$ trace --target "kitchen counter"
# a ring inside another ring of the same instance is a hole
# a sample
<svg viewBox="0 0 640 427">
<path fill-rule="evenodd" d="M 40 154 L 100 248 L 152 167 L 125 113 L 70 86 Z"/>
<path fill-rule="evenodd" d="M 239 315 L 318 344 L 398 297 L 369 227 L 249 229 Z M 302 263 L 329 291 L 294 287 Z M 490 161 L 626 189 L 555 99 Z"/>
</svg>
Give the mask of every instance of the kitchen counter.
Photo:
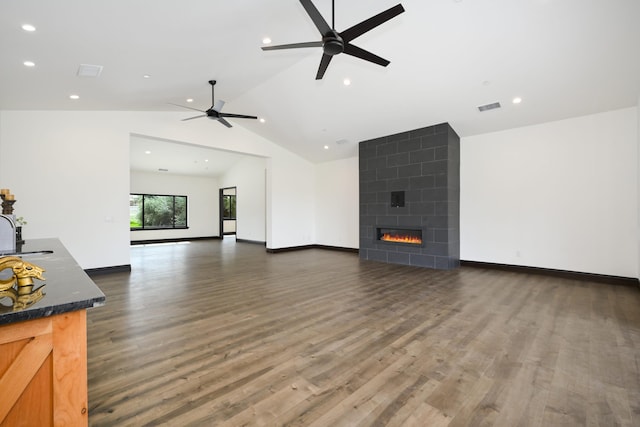
<svg viewBox="0 0 640 427">
<path fill-rule="evenodd" d="M 58 239 L 40 239 L 27 241 L 17 253 L 2 253 L 1 256 L 17 256 L 45 270 L 43 274 L 44 280 L 34 279 L 34 292 L 46 283 L 42 298 L 24 309 L 15 309 L 11 299 L 7 297 L 0 300 L 0 426 L 26 425 L 43 427 L 48 426 L 88 426 L 86 309 L 105 304 L 105 296 L 71 256 Z M 0 271 L 2 280 L 12 276 L 12 270 L 8 268 Z"/>
<path fill-rule="evenodd" d="M 44 269 L 44 281 L 34 279 L 34 289 L 46 284 L 44 291 L 45 296 L 39 301 L 22 310 L 13 311 L 11 302 L 7 299 L 0 301 L 0 324 L 4 324 L 50 316 L 76 310 L 105 305 L 105 295 L 77 263 L 58 239 L 33 239 L 25 242 L 18 253 L 1 253 L 0 257 L 7 256 L 17 256 Z M 10 269 L 5 269 L 4 274 L 9 274 Z"/>
</svg>

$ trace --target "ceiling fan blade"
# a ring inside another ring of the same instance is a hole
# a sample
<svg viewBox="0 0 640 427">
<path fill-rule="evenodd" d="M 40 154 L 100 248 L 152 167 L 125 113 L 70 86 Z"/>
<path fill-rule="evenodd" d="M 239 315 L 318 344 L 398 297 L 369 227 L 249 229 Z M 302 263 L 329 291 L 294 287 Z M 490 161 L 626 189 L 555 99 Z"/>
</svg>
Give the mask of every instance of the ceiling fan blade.
<svg viewBox="0 0 640 427">
<path fill-rule="evenodd" d="M 305 9 L 319 31 L 323 36 L 332 30 L 332 29 L 313 4 L 310 0 L 300 0 L 300 2 Z"/>
<path fill-rule="evenodd" d="M 224 118 L 220 117 L 216 119 L 218 121 L 227 127 L 230 128 L 233 126 L 227 121 Z"/>
<path fill-rule="evenodd" d="M 257 119 L 257 117 L 255 116 L 244 115 L 229 113 L 219 113 L 219 117 L 241 118 L 250 119 Z"/>
<path fill-rule="evenodd" d="M 188 118 L 183 119 L 180 121 L 185 121 L 194 119 L 198 118 L 207 117 L 207 116 L 205 113 L 204 115 L 200 115 Z"/>
<path fill-rule="evenodd" d="M 218 100 L 212 107 L 213 110 L 217 112 L 220 112 L 223 107 L 225 103 L 226 102 L 222 100 Z"/>
<path fill-rule="evenodd" d="M 171 105 L 177 106 L 179 107 L 188 109 L 205 113 L 206 111 L 190 107 L 177 104 L 169 103 Z"/>
<path fill-rule="evenodd" d="M 399 4 L 395 6 L 353 26 L 340 33 L 340 35 L 343 39 L 345 43 L 347 43 L 359 36 L 389 20 L 405 11 L 402 5 Z"/>
<path fill-rule="evenodd" d="M 308 42 L 288 44 L 272 46 L 263 46 L 261 50 L 275 50 L 286 49 L 299 48 L 320 47 L 324 46 L 321 40 L 316 42 Z"/>
<path fill-rule="evenodd" d="M 323 54 L 316 77 L 316 81 L 322 79 L 329 64 L 330 63 L 333 56 L 325 54 Z"/>
<path fill-rule="evenodd" d="M 358 47 L 354 45 L 346 43 L 344 47 L 344 53 L 367 61 L 372 62 L 385 67 L 391 62 L 374 54 Z"/>
</svg>

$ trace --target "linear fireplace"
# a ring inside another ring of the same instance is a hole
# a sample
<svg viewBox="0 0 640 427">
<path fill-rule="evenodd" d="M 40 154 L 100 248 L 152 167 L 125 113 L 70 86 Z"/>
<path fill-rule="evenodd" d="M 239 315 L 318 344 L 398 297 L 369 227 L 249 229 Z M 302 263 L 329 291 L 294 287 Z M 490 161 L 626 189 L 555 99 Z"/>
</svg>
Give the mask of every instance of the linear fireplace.
<svg viewBox="0 0 640 427">
<path fill-rule="evenodd" d="M 446 123 L 363 141 L 359 143 L 360 229 L 359 252 L 361 259 L 439 269 L 452 269 L 459 266 L 460 242 L 459 238 L 460 142 L 458 134 Z"/>
<path fill-rule="evenodd" d="M 388 227 L 377 227 L 376 232 L 377 240 L 384 243 L 408 245 L 423 247 L 422 229 L 402 228 L 395 226 L 390 226 Z"/>
</svg>

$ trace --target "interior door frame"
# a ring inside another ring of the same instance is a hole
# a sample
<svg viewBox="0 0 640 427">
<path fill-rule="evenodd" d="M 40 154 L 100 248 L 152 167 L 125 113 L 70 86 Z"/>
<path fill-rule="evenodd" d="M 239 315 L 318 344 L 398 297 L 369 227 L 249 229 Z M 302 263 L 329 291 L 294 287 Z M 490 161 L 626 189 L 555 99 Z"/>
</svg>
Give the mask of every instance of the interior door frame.
<svg viewBox="0 0 640 427">
<path fill-rule="evenodd" d="M 224 208 L 223 197 L 225 194 L 225 190 L 234 190 L 234 194 L 232 194 L 236 196 L 236 211 L 235 228 L 234 235 L 237 236 L 237 186 L 232 186 L 230 187 L 224 187 L 219 189 L 219 230 L 220 238 L 224 240 L 224 220 L 223 216 Z"/>
</svg>

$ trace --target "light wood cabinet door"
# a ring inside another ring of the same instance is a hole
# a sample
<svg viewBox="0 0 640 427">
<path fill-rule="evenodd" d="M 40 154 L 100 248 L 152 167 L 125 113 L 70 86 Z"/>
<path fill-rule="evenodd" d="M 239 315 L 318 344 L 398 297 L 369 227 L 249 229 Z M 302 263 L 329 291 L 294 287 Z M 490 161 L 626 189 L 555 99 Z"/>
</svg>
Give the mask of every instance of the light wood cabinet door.
<svg viewBox="0 0 640 427">
<path fill-rule="evenodd" d="M 88 422 L 86 348 L 86 309 L 52 316 L 0 326 L 0 426 L 86 426 Z"/>
</svg>

